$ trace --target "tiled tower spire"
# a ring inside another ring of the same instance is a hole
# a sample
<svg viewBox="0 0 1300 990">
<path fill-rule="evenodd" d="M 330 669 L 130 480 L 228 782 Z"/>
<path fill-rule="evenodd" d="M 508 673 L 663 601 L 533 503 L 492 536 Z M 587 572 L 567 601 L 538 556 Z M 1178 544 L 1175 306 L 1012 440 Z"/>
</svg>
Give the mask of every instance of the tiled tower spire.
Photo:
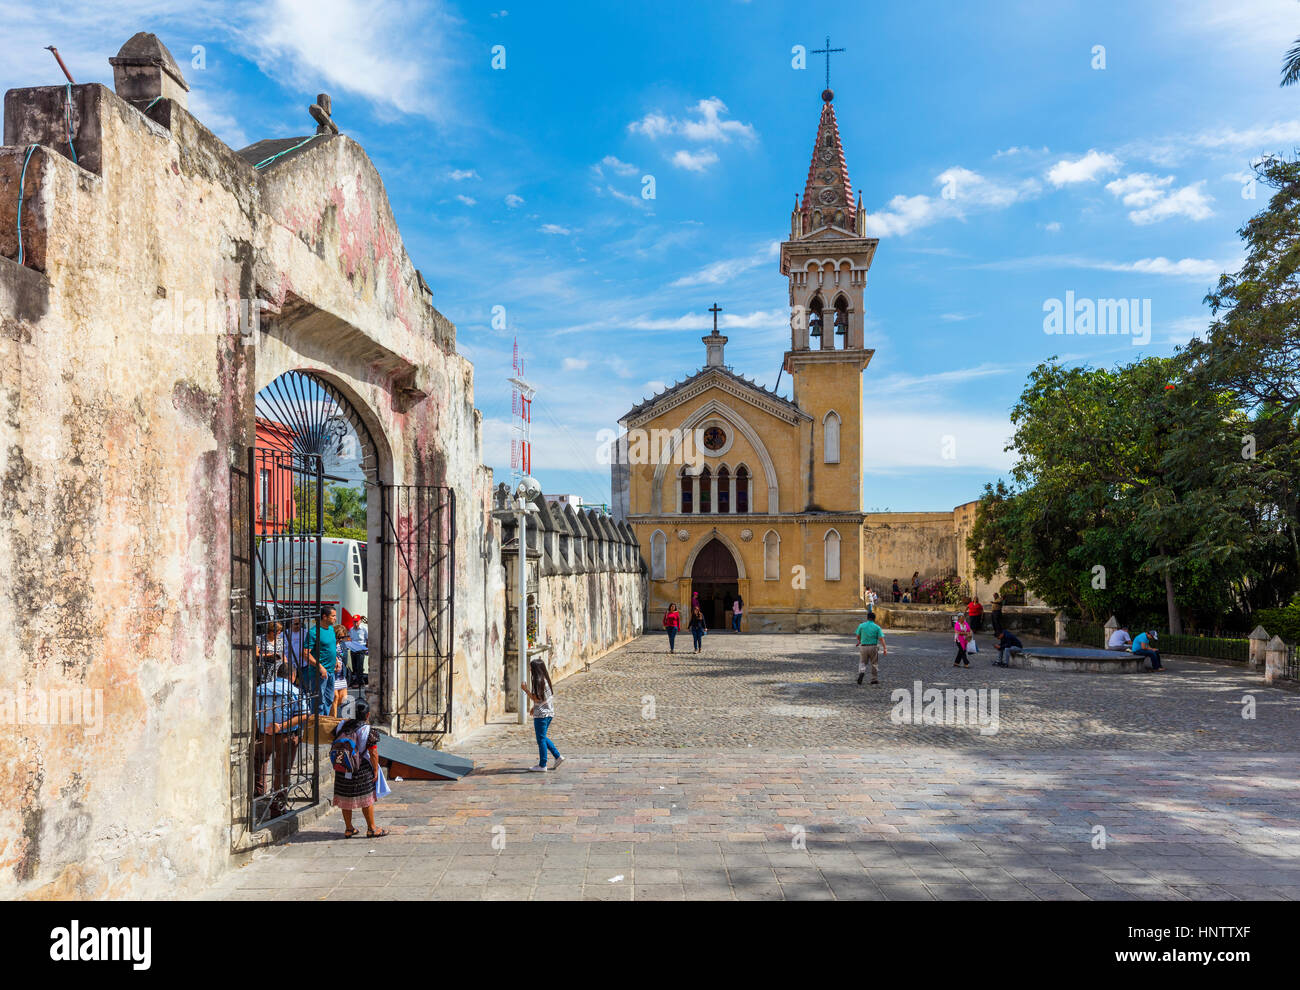
<svg viewBox="0 0 1300 990">
<path fill-rule="evenodd" d="M 850 237 L 861 235 L 858 229 L 858 210 L 855 205 L 847 164 L 841 143 L 833 102 L 833 92 L 828 89 L 821 94 L 824 101 L 804 192 L 798 211 L 796 239 L 800 239 L 824 228 L 835 228 Z"/>
</svg>

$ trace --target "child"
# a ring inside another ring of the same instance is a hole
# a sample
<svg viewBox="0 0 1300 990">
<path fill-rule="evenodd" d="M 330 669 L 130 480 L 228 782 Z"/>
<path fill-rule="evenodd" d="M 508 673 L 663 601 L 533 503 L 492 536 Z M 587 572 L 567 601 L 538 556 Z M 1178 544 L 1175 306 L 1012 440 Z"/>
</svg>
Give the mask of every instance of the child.
<svg viewBox="0 0 1300 990">
<path fill-rule="evenodd" d="M 531 772 L 545 772 L 547 768 L 548 750 L 555 758 L 554 770 L 558 770 L 565 759 L 546 735 L 554 715 L 554 697 L 553 686 L 544 662 L 540 660 L 532 660 L 530 666 L 531 691 L 528 683 L 521 684 L 521 689 L 526 695 L 531 703 L 531 714 L 533 718 L 536 738 L 539 749 L 539 764 L 529 768 Z"/>
<path fill-rule="evenodd" d="M 372 808 L 376 800 L 376 784 L 379 771 L 377 734 L 369 724 L 369 707 L 363 699 L 356 702 L 354 717 L 342 722 L 335 731 L 334 741 L 348 740 L 352 742 L 357 761 L 356 769 L 349 773 L 335 769 L 333 804 L 342 810 L 345 827 L 345 838 L 352 838 L 360 832 L 352 824 L 352 811 L 360 807 L 368 827 L 367 838 L 386 837 L 390 831 L 376 827 Z"/>
</svg>

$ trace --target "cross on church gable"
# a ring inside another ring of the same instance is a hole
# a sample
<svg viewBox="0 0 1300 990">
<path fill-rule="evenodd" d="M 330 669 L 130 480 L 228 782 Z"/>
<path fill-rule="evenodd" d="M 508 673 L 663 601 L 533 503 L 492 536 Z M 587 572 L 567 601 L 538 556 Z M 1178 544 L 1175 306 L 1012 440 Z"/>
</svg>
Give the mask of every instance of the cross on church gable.
<svg viewBox="0 0 1300 990">
<path fill-rule="evenodd" d="M 826 90 L 830 92 L 830 82 L 829 78 L 830 66 L 830 58 L 832 54 L 839 53 L 843 53 L 847 50 L 843 48 L 831 48 L 829 36 L 826 36 L 825 49 L 813 50 L 810 54 L 824 54 L 826 58 Z"/>
</svg>

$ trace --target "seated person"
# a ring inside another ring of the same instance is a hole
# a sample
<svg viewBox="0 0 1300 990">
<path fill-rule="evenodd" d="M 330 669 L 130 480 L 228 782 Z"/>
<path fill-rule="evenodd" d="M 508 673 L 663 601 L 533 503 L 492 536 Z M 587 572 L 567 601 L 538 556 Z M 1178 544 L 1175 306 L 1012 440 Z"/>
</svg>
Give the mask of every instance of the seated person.
<svg viewBox="0 0 1300 990">
<path fill-rule="evenodd" d="M 1153 629 L 1140 634 L 1132 643 L 1131 650 L 1133 654 L 1142 656 L 1150 660 L 1152 672 L 1164 672 L 1159 652 L 1151 648 L 1150 644 L 1158 640 L 1158 635 Z"/>
<path fill-rule="evenodd" d="M 1120 627 L 1112 633 L 1106 645 L 1106 649 L 1112 651 L 1127 651 L 1130 649 L 1132 642 L 1131 638 L 1126 628 Z"/>
<path fill-rule="evenodd" d="M 998 658 L 992 663 L 996 666 L 1009 667 L 1009 661 L 1013 653 L 1023 652 L 1023 644 L 1014 634 L 1004 628 L 999 634 L 995 642 L 998 652 Z"/>
</svg>

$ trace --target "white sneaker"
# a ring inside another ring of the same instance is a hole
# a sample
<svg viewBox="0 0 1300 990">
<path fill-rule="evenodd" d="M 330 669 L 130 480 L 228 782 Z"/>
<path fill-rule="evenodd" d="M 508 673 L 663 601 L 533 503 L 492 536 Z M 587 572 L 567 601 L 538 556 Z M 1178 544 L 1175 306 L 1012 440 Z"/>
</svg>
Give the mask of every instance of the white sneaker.
<svg viewBox="0 0 1300 990">
<path fill-rule="evenodd" d="M 547 768 L 541 765 L 536 765 L 529 768 L 529 772 L 546 772 Z"/>
<path fill-rule="evenodd" d="M 554 770 L 558 770 L 563 762 L 565 762 L 565 758 L 561 756 L 556 758 L 553 765 L 551 769 Z"/>
</svg>

